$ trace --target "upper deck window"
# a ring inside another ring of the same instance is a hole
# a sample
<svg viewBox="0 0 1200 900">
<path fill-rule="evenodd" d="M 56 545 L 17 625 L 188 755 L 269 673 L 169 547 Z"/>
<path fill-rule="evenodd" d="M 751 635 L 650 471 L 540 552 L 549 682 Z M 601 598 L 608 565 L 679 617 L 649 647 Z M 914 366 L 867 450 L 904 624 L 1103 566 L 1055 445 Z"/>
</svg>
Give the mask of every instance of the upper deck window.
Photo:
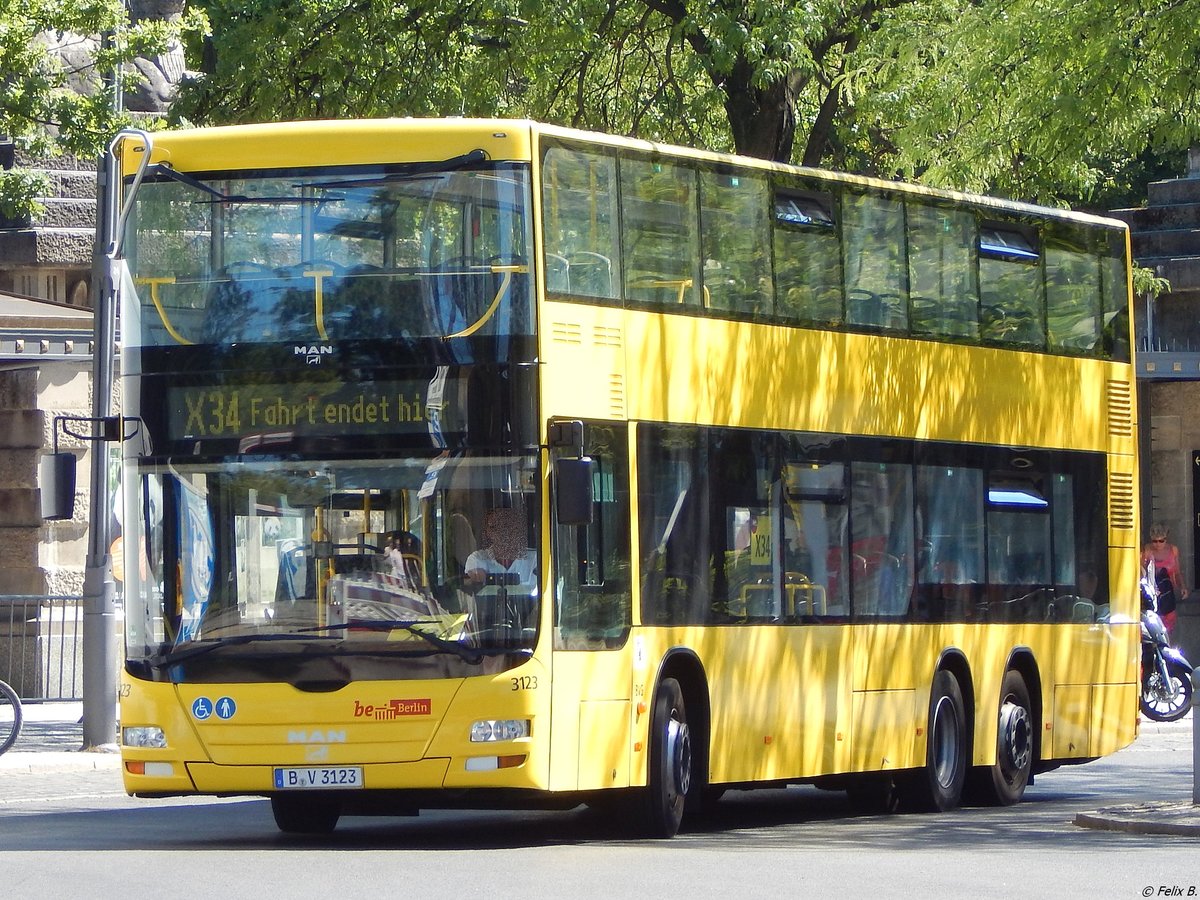
<svg viewBox="0 0 1200 900">
<path fill-rule="evenodd" d="M 596 151 L 554 146 L 547 150 L 543 164 L 543 197 L 546 269 L 546 288 L 549 293 L 599 298 L 618 298 L 619 263 L 616 225 L 617 219 L 616 158 Z"/>
<path fill-rule="evenodd" d="M 486 163 L 480 155 L 469 154 L 440 164 L 189 176 L 156 166 L 137 194 L 127 247 L 133 286 L 122 320 L 132 345 L 313 343 L 336 340 L 517 335 L 531 333 L 533 316 L 527 249 L 530 234 L 527 165 Z"/>
<path fill-rule="evenodd" d="M 842 251 L 847 297 L 847 323 L 893 330 L 906 330 L 908 323 L 908 294 L 904 202 L 886 196 L 871 194 L 845 193 L 842 199 L 843 224 Z"/>
<path fill-rule="evenodd" d="M 774 208 L 776 224 L 796 227 L 833 228 L 837 225 L 833 213 L 832 196 L 825 194 L 778 192 L 775 198 Z"/>
<path fill-rule="evenodd" d="M 629 301 L 679 307 L 701 307 L 700 250 L 697 172 L 694 168 L 671 161 L 638 157 L 622 157 L 619 164 L 622 219 L 621 251 L 624 270 L 624 296 Z"/>
<path fill-rule="evenodd" d="M 773 243 L 775 269 L 776 313 L 791 320 L 836 326 L 844 319 L 844 296 L 840 238 L 837 226 L 837 196 L 831 193 L 795 189 L 790 185 L 775 189 Z"/>
<path fill-rule="evenodd" d="M 1015 230 L 1011 230 L 989 223 L 985 223 L 980 226 L 979 239 L 979 251 L 982 256 L 1011 261 L 1036 263 L 1040 257 L 1037 248 L 1032 240 L 1027 235 Z"/>
</svg>

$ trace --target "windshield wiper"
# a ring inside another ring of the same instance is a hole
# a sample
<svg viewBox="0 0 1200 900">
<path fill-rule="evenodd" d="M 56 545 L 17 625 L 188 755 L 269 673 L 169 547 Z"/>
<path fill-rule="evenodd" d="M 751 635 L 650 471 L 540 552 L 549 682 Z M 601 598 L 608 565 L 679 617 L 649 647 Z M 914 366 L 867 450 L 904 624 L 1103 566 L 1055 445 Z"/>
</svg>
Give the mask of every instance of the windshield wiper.
<svg viewBox="0 0 1200 900">
<path fill-rule="evenodd" d="M 488 157 L 483 149 L 476 149 L 459 156 L 440 161 L 421 162 L 397 165 L 394 171 L 381 175 L 372 175 L 361 178 L 349 178 L 323 182 L 315 182 L 310 185 L 315 188 L 350 188 L 383 186 L 401 181 L 448 173 L 486 162 Z"/>
<path fill-rule="evenodd" d="M 328 632 L 344 631 L 350 628 L 386 631 L 401 629 L 420 636 L 437 651 L 451 653 L 474 665 L 479 664 L 485 656 L 493 654 L 475 647 L 466 646 L 437 636 L 413 626 L 425 624 L 440 624 L 433 620 L 380 620 L 365 622 L 313 627 L 285 633 L 259 633 L 238 635 L 190 644 L 151 656 L 146 661 L 151 667 L 156 668 L 172 665 L 224 648 L 262 642 L 296 641 L 320 638 L 332 641 L 336 638 Z M 351 654 L 360 648 L 347 648 L 343 646 L 338 649 Z"/>
<path fill-rule="evenodd" d="M 297 640 L 308 636 L 300 636 L 294 633 L 255 633 L 196 642 L 148 657 L 146 661 L 149 665 L 156 668 L 173 664 L 223 648 L 258 642 Z"/>
<path fill-rule="evenodd" d="M 418 619 L 416 620 L 357 620 L 351 623 L 315 627 L 300 630 L 307 633 L 316 632 L 344 631 L 352 628 L 376 631 L 388 631 L 399 629 L 418 636 L 440 651 L 456 654 L 471 664 L 479 664 L 485 654 L 478 648 L 466 646 L 455 641 L 448 640 L 417 627 L 421 625 L 433 625 L 442 624 L 435 620 Z"/>
<path fill-rule="evenodd" d="M 191 176 L 177 170 L 162 162 L 150 167 L 149 174 L 164 177 L 182 184 L 213 198 L 209 203 L 276 205 L 294 203 L 303 203 L 316 204 L 345 198 L 327 196 L 322 197 L 292 196 L 267 196 L 253 197 L 242 194 L 227 194 Z"/>
</svg>

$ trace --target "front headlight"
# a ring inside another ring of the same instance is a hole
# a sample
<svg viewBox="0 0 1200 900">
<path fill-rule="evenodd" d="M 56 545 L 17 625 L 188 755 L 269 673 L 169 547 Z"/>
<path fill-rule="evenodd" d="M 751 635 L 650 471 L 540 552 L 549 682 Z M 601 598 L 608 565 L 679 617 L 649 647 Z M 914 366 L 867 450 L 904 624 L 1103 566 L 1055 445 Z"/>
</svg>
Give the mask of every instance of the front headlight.
<svg viewBox="0 0 1200 900">
<path fill-rule="evenodd" d="M 471 728 L 470 735 L 471 742 L 488 742 L 509 741 L 529 736 L 530 730 L 530 720 L 481 720 L 474 723 Z"/>
<path fill-rule="evenodd" d="M 154 748 L 160 749 L 167 747 L 165 735 L 161 728 L 152 726 L 136 726 L 122 728 L 122 744 L 127 747 Z"/>
</svg>

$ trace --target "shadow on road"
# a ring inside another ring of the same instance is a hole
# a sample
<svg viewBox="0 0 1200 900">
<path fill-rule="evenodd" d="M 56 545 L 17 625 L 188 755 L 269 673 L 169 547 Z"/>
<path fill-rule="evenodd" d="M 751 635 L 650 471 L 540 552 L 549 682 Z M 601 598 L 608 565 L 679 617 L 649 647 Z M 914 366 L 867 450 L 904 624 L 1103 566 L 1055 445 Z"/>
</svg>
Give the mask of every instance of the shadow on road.
<svg viewBox="0 0 1200 900">
<path fill-rule="evenodd" d="M 161 800 L 141 808 L 67 812 L 7 808 L 0 820 L 0 848 L 27 851 L 166 849 L 219 850 L 301 849 L 438 851 L 495 850 L 586 844 L 733 850 L 857 847 L 894 850 L 948 848 L 1012 850 L 1036 845 L 1041 851 L 1078 846 L 1081 832 L 1070 824 L 1083 796 L 1034 790 L 1020 806 L 1004 809 L 965 808 L 951 813 L 931 815 L 855 816 L 844 794 L 802 787 L 728 794 L 709 815 L 693 823 L 670 843 L 631 838 L 628 823 L 586 808 L 564 812 L 427 811 L 416 817 L 346 817 L 333 834 L 321 836 L 284 835 L 277 831 L 266 800 L 175 803 Z M 1091 831 L 1088 846 L 1127 846 L 1129 836 Z"/>
</svg>

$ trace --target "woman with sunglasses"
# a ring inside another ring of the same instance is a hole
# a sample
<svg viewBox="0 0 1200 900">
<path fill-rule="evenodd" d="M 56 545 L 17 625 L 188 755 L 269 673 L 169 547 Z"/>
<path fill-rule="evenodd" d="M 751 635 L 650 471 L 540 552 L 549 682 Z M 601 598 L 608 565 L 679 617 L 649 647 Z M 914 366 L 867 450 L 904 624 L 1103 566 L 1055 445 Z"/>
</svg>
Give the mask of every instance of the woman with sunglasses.
<svg viewBox="0 0 1200 900">
<path fill-rule="evenodd" d="M 1188 594 L 1182 575 L 1178 548 L 1167 541 L 1167 527 L 1160 523 L 1154 523 L 1149 530 L 1150 541 L 1143 548 L 1142 561 L 1143 567 L 1149 560 L 1154 560 L 1158 600 L 1158 613 L 1168 633 L 1168 637 L 1172 636 L 1175 628 L 1177 602 L 1186 598 Z"/>
</svg>

